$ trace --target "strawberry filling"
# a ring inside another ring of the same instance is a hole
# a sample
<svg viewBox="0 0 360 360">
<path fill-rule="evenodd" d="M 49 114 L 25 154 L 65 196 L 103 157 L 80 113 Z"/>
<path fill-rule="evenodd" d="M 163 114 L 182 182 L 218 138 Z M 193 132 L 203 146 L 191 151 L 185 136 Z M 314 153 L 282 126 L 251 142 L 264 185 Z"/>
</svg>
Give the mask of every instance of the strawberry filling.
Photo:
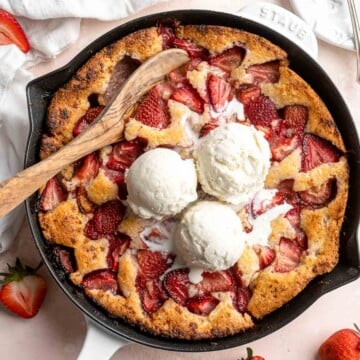
<svg viewBox="0 0 360 360">
<path fill-rule="evenodd" d="M 186 51 L 192 59 L 197 58 L 204 60 L 208 59 L 209 55 L 209 51 L 206 49 L 200 46 L 195 44 L 188 40 L 182 39 L 176 37 L 173 41 L 173 47 L 182 49 Z"/>
<path fill-rule="evenodd" d="M 73 136 L 75 137 L 77 136 L 90 126 L 90 125 L 96 118 L 101 112 L 104 108 L 104 106 L 95 106 L 97 107 L 89 108 L 86 112 L 78 121 L 75 126 L 73 130 Z"/>
<path fill-rule="evenodd" d="M 283 273 L 291 271 L 296 268 L 299 264 L 302 250 L 296 242 L 292 240 L 282 237 L 279 244 L 279 249 L 276 256 L 274 268 L 275 271 Z"/>
<path fill-rule="evenodd" d="M 186 305 L 189 311 L 198 315 L 206 316 L 210 314 L 215 308 L 218 304 L 219 300 L 210 295 L 205 295 L 207 296 L 196 296 L 191 298 L 187 301 Z"/>
<path fill-rule="evenodd" d="M 62 248 L 59 246 L 57 246 L 53 248 L 53 252 L 56 258 L 58 263 L 60 263 L 65 272 L 70 273 L 76 271 L 76 261 L 74 255 L 73 249 L 67 248 Z"/>
<path fill-rule="evenodd" d="M 210 73 L 207 84 L 210 102 L 215 111 L 218 112 L 222 111 L 227 103 L 231 94 L 232 89 L 229 83 L 228 83 L 223 79 L 215 75 L 211 74 Z"/>
<path fill-rule="evenodd" d="M 216 56 L 211 58 L 209 61 L 210 64 L 218 67 L 226 72 L 230 73 L 231 71 L 240 66 L 242 62 L 245 55 L 245 49 L 237 46 L 234 46 L 234 47 L 224 51 Z"/>
<path fill-rule="evenodd" d="M 199 133 L 199 138 L 203 137 L 207 135 L 214 129 L 218 127 L 219 125 L 218 121 L 215 119 L 211 119 L 210 121 L 203 125 Z"/>
<path fill-rule="evenodd" d="M 200 114 L 202 114 L 204 110 L 204 101 L 199 95 L 196 90 L 189 85 L 186 85 L 180 88 L 179 88 L 171 95 L 170 99 L 172 99 L 185 105 L 191 110 Z"/>
<path fill-rule="evenodd" d="M 276 253 L 274 252 L 276 251 L 267 246 L 261 246 L 259 245 L 255 247 L 255 250 L 259 258 L 259 262 L 260 270 L 261 270 L 268 266 L 272 263 L 275 258 Z"/>
<path fill-rule="evenodd" d="M 256 86 L 257 85 L 263 82 L 275 83 L 279 81 L 280 75 L 279 69 L 280 65 L 279 61 L 272 61 L 267 63 L 252 65 L 247 68 L 246 72 L 252 76 L 252 84 L 253 82 Z"/>
<path fill-rule="evenodd" d="M 164 287 L 171 298 L 177 303 L 184 306 L 186 302 L 189 297 L 188 287 L 190 283 L 188 276 L 189 269 L 176 269 L 178 270 L 173 270 L 169 272 L 165 275 L 163 283 Z"/>
<path fill-rule="evenodd" d="M 67 197 L 67 193 L 60 183 L 58 179 L 55 177 L 48 181 L 41 195 L 39 203 L 39 209 L 43 211 L 52 211 L 60 202 L 65 201 Z"/>
<path fill-rule="evenodd" d="M 174 256 L 166 252 L 153 251 L 145 249 L 143 250 L 138 250 L 137 257 L 138 262 L 140 270 L 141 276 L 147 279 L 152 279 L 157 278 L 160 276 L 170 267 L 174 260 Z"/>
<path fill-rule="evenodd" d="M 81 166 L 78 170 L 76 174 L 76 177 L 82 182 L 87 182 L 95 178 L 98 173 L 99 169 L 99 162 L 96 153 L 91 153 L 84 158 Z"/>
<path fill-rule="evenodd" d="M 107 262 L 110 270 L 114 271 L 115 273 L 118 269 L 119 259 L 129 247 L 131 239 L 127 235 L 121 234 L 117 234 L 115 235 L 108 235 L 107 238 L 109 245 L 107 257 Z"/>
</svg>

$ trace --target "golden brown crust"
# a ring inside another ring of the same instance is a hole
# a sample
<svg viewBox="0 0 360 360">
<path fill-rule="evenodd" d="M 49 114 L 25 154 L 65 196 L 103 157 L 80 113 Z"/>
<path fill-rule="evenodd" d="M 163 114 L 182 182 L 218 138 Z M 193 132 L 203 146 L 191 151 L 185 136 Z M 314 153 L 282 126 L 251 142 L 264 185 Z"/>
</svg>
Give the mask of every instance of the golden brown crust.
<svg viewBox="0 0 360 360">
<path fill-rule="evenodd" d="M 109 291 L 84 289 L 85 293 L 110 313 L 155 334 L 184 339 L 202 339 L 227 336 L 255 326 L 251 317 L 260 318 L 281 307 L 303 290 L 314 277 L 332 270 L 338 261 L 339 234 L 344 215 L 348 191 L 348 165 L 343 155 L 337 163 L 323 164 L 305 173 L 301 171 L 301 150 L 297 149 L 278 163 L 274 162 L 266 179 L 266 188 L 275 188 L 283 180 L 294 179 L 294 191 L 303 191 L 335 178 L 337 187 L 336 197 L 326 206 L 319 209 L 302 209 L 300 227 L 308 237 L 308 249 L 302 254 L 299 265 L 292 271 L 285 273 L 276 272 L 273 264 L 260 271 L 259 255 L 248 245 L 235 267 L 235 272 L 252 291 L 247 313 L 242 314 L 234 308 L 230 294 L 225 292 L 213 294 L 220 302 L 208 316 L 195 315 L 169 298 L 158 311 L 150 315 L 144 310 L 135 284 L 139 269 L 135 255 L 137 250 L 145 247 L 140 234 L 146 227 L 152 225 L 153 221 L 140 219 L 129 211 L 117 229 L 131 238 L 130 248 L 120 257 L 117 277 L 121 295 L 115 295 Z M 277 60 L 280 64 L 280 80 L 275 83 L 264 83 L 260 85 L 262 93 L 270 97 L 279 109 L 287 105 L 300 104 L 308 107 L 309 119 L 305 131 L 327 139 L 344 153 L 345 148 L 340 134 L 331 115 L 322 101 L 309 85 L 288 67 L 287 54 L 281 49 L 264 38 L 240 30 L 216 26 L 177 26 L 176 35 L 208 49 L 213 56 L 236 45 L 246 48 L 246 55 L 241 65 L 232 71 L 231 76 L 235 83 L 245 83 L 249 78 L 246 69 L 251 65 Z M 142 61 L 162 50 L 162 38 L 154 27 L 133 33 L 101 50 L 87 61 L 67 84 L 55 93 L 48 110 L 47 123 L 47 133 L 42 136 L 41 157 L 45 158 L 71 140 L 74 126 L 90 107 L 89 96 L 96 93 L 100 105 L 106 105 L 105 93 L 116 64 L 126 55 Z M 52 211 L 39 213 L 39 220 L 45 238 L 54 243 L 74 249 L 79 269 L 69 276 L 76 285 L 81 285 L 83 276 L 92 271 L 107 268 L 108 241 L 104 239 L 90 240 L 84 234 L 85 225 L 92 215 L 82 213 L 79 209 L 76 200 L 70 196 L 67 201 L 62 202 Z M 145 125 L 133 118 L 126 122 L 124 137 L 128 140 L 141 137 L 148 139 L 149 148 L 165 145 L 185 147 L 191 145 L 191 140 L 184 128 L 182 116 L 189 109 L 178 102 L 169 100 L 169 109 L 173 121 L 169 127 L 160 131 Z M 109 180 L 100 169 L 96 178 L 87 183 L 85 188 L 88 199 L 98 206 L 118 197 L 118 186 Z M 296 236 L 294 229 L 283 215 L 272 222 L 272 233 L 268 242 L 274 249 L 278 248 L 281 236 L 292 239 Z M 190 82 L 201 94 L 201 75 L 194 73 L 189 76 Z M 70 181 L 75 167 L 70 167 L 62 173 L 64 180 Z M 201 116 L 197 121 L 198 131 L 209 119 Z M 107 156 L 106 151 L 102 151 L 101 159 Z"/>
</svg>

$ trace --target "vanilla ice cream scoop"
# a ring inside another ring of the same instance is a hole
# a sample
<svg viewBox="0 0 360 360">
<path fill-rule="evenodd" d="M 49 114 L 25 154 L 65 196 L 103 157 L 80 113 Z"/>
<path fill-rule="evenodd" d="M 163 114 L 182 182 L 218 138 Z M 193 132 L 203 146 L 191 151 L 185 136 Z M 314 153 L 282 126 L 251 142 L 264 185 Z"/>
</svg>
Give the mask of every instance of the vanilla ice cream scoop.
<svg viewBox="0 0 360 360">
<path fill-rule="evenodd" d="M 257 130 L 252 126 L 235 123 L 229 123 L 220 126 L 210 132 L 203 140 L 194 153 L 197 169 L 199 181 L 203 190 L 207 193 L 216 197 L 221 200 L 237 205 L 245 204 L 253 197 L 255 193 L 264 187 L 264 182 L 270 166 L 270 160 L 271 154 L 269 145 L 264 136 L 263 132 Z"/>
<path fill-rule="evenodd" d="M 245 235 L 239 218 L 233 209 L 226 205 L 215 201 L 199 201 L 188 208 L 185 212 L 175 231 L 174 239 L 176 252 L 182 257 L 187 266 L 201 268 L 213 271 L 223 270 L 228 268 L 235 264 L 242 254 L 245 245 L 244 238 Z"/>
<path fill-rule="evenodd" d="M 183 160 L 178 153 L 172 150 L 163 148 L 157 148 L 148 151 L 141 155 L 130 167 L 126 174 L 126 182 L 128 194 L 127 201 L 134 213 L 146 219 L 151 218 L 159 220 L 168 215 L 174 215 L 180 212 L 191 202 L 197 200 L 197 179 L 195 166 L 192 159 Z"/>
</svg>

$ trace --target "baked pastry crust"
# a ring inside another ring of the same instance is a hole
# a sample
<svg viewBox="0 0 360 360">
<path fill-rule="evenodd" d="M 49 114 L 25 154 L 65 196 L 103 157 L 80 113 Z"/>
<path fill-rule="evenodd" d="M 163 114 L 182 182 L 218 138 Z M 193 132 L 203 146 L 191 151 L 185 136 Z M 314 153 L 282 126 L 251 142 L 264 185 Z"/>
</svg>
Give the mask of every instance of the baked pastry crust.
<svg viewBox="0 0 360 360">
<path fill-rule="evenodd" d="M 294 192 L 306 191 L 322 185 L 331 179 L 336 181 L 336 195 L 326 205 L 319 208 L 301 208 L 300 227 L 307 237 L 307 249 L 301 253 L 298 265 L 293 269 L 286 272 L 275 271 L 276 261 L 261 270 L 257 253 L 253 247 L 248 246 L 235 267 L 234 271 L 251 291 L 251 295 L 246 312 L 239 312 L 234 306 L 231 292 L 224 291 L 213 294 L 220 302 L 208 316 L 195 314 L 169 297 L 158 310 L 150 314 L 144 309 L 136 284 L 140 270 L 136 257 L 137 250 L 146 248 L 140 234 L 148 227 L 154 225 L 154 221 L 141 219 L 127 209 L 125 216 L 116 229 L 131 238 L 130 247 L 120 256 L 117 274 L 118 292 L 83 287 L 87 295 L 110 313 L 155 334 L 182 339 L 206 339 L 231 335 L 254 326 L 253 318 L 259 319 L 284 305 L 304 289 L 315 276 L 331 271 L 338 261 L 339 235 L 344 215 L 348 191 L 348 168 L 346 157 L 341 154 L 339 161 L 322 164 L 306 172 L 302 171 L 302 156 L 299 148 L 278 162 L 273 162 L 265 182 L 266 188 L 277 188 L 282 181 L 292 179 Z M 279 81 L 259 83 L 260 91 L 272 100 L 278 109 L 291 105 L 301 104 L 308 109 L 308 119 L 305 131 L 327 140 L 342 153 L 346 151 L 340 134 L 330 113 L 322 101 L 309 85 L 288 67 L 287 53 L 264 38 L 240 30 L 217 26 L 179 26 L 174 27 L 175 36 L 207 49 L 215 56 L 235 46 L 246 47 L 246 54 L 241 64 L 231 71 L 231 78 L 234 83 L 240 84 L 249 82 L 249 66 L 276 61 L 279 65 Z M 72 79 L 54 94 L 49 107 L 40 153 L 41 159 L 46 157 L 73 139 L 73 129 L 91 106 L 91 96 L 97 94 L 97 106 L 106 106 L 109 100 L 105 93 L 116 65 L 126 56 L 143 62 L 163 49 L 163 38 L 156 27 L 135 32 L 96 53 L 79 69 Z M 84 275 L 108 268 L 107 258 L 110 245 L 105 237 L 94 240 L 85 235 L 84 230 L 92 215 L 92 211 L 82 211 L 73 190 L 76 185 L 76 166 L 70 166 L 61 173 L 62 186 L 66 187 L 70 195 L 52 210 L 39 212 L 39 221 L 45 237 L 49 242 L 73 249 L 77 267 L 69 276 L 76 285 L 83 286 Z M 166 145 L 185 147 L 191 146 L 181 119 L 185 112 L 190 117 L 192 112 L 183 104 L 169 99 L 169 111 L 173 120 L 169 127 L 161 130 L 143 124 L 133 116 L 126 122 L 124 137 L 128 141 L 141 137 L 147 139 L 149 148 Z M 97 207 L 119 198 L 119 186 L 108 178 L 102 168 L 96 176 L 82 185 L 90 201 Z M 272 222 L 273 231 L 268 241 L 278 253 L 281 237 L 296 238 L 296 232 L 283 215 Z M 104 163 L 112 148 L 100 151 L 100 159 Z M 197 126 L 201 128 L 209 119 L 203 116 Z"/>
</svg>

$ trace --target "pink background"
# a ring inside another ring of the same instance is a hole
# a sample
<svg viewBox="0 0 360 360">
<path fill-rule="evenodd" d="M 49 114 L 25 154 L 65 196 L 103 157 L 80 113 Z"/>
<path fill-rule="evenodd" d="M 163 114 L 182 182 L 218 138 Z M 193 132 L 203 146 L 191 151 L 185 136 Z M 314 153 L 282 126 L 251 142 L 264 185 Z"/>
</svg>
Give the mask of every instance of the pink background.
<svg viewBox="0 0 360 360">
<path fill-rule="evenodd" d="M 126 346 L 118 351 L 111 359 L 138 359 L 157 360 L 168 359 L 179 360 L 205 358 L 209 360 L 222 359 L 239 359 L 246 355 L 246 347 L 251 346 L 256 354 L 262 355 L 268 360 L 315 360 L 317 350 L 322 341 L 338 328 L 351 327 L 354 322 L 360 323 L 360 279 L 323 296 L 300 316 L 289 324 L 271 335 L 247 345 L 227 350 L 204 354 L 176 353 L 157 350 L 133 344 Z M 48 282 L 48 292 L 39 314 L 31 320 L 24 320 L 13 315 L 0 306 L 0 355 L 2 359 L 33 360 L 69 360 L 76 359 L 80 351 L 86 332 L 86 325 L 83 315 L 66 297 L 57 286 L 44 267 L 41 272 Z M 342 94 L 348 104 L 359 130 L 360 125 L 359 86 L 355 81 L 356 67 L 354 53 L 340 49 L 319 41 L 319 62 L 327 72 Z M 38 76 L 65 64 L 88 43 L 123 21 L 104 23 L 96 21 L 83 20 L 80 39 L 58 57 L 33 69 L 34 75 Z M 40 259 L 26 223 L 24 223 L 14 247 L 6 253 L 0 256 L 0 269 L 4 269 L 7 262 L 12 262 L 17 255 L 27 264 L 35 266 Z M 204 0 L 191 1 L 182 0 L 180 6 L 178 1 L 155 6 L 149 10 L 141 12 L 137 16 L 150 12 L 182 8 L 204 8 L 234 12 L 249 1 L 220 0 L 222 1 Z M 289 9 L 288 1 L 268 1 L 277 3 Z"/>
</svg>

